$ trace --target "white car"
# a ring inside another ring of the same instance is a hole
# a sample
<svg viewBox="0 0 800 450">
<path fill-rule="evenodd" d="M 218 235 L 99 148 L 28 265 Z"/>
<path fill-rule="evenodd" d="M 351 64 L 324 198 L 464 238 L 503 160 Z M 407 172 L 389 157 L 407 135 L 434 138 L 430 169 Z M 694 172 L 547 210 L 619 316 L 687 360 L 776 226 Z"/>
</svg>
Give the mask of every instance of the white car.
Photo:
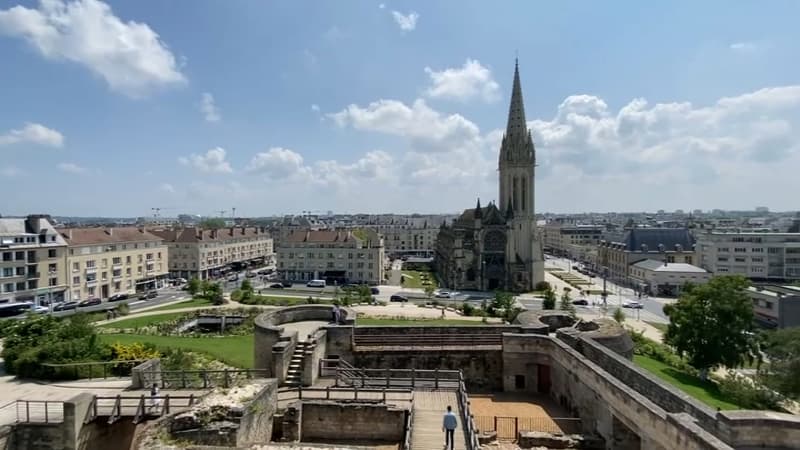
<svg viewBox="0 0 800 450">
<path fill-rule="evenodd" d="M 447 299 L 451 298 L 451 293 L 447 291 L 440 291 L 435 294 L 435 298 L 443 298 Z"/>
<path fill-rule="evenodd" d="M 641 309 L 643 308 L 643 304 L 637 301 L 626 301 L 621 305 L 625 308 Z"/>
</svg>

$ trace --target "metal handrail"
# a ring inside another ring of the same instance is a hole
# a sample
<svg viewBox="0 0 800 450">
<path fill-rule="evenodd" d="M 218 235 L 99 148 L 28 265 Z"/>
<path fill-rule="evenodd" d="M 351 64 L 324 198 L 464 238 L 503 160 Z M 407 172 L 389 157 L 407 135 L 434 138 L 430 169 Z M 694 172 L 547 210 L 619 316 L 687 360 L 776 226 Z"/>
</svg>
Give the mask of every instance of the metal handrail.
<svg viewBox="0 0 800 450">
<path fill-rule="evenodd" d="M 34 400 L 16 400 L 0 406 L 0 424 L 17 423 L 59 423 L 63 422 L 64 401 Z"/>
</svg>

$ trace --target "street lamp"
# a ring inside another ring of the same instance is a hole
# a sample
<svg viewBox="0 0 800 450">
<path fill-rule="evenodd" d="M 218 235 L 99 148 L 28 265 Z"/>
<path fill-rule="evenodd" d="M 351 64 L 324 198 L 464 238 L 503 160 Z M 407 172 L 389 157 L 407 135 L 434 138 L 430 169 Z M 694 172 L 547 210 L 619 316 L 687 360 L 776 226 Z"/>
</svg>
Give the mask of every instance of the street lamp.
<svg viewBox="0 0 800 450">
<path fill-rule="evenodd" d="M 485 260 L 481 260 L 481 291 L 486 291 L 485 274 L 485 270 L 486 262 Z"/>
</svg>

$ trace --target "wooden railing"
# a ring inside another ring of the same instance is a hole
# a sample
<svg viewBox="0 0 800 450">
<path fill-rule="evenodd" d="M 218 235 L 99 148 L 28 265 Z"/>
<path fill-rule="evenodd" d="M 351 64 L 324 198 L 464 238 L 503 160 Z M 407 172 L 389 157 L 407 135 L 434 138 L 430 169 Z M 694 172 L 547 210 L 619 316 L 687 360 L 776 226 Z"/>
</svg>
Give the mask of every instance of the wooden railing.
<svg viewBox="0 0 800 450">
<path fill-rule="evenodd" d="M 400 388 L 351 388 L 335 387 L 315 388 L 298 386 L 291 388 L 281 388 L 278 394 L 278 401 L 310 399 L 329 400 L 348 400 L 357 401 L 359 400 L 387 402 L 412 403 L 414 399 L 413 390 Z M 368 394 L 377 394 L 381 395 L 376 397 Z"/>
<path fill-rule="evenodd" d="M 60 401 L 28 400 L 17 400 L 8 403 L 0 407 L 0 425 L 16 423 L 59 423 L 63 422 L 64 410 L 64 402 Z"/>
<path fill-rule="evenodd" d="M 581 429 L 581 418 L 523 417 L 481 416 L 477 416 L 474 421 L 482 431 L 496 431 L 498 439 L 507 440 L 514 440 L 518 438 L 518 432 L 535 431 L 550 433 L 556 433 L 571 434 L 580 433 Z"/>
<path fill-rule="evenodd" d="M 132 417 L 135 424 L 148 417 L 158 417 L 168 414 L 172 411 L 187 409 L 196 403 L 198 398 L 193 395 L 185 396 L 172 396 L 168 395 L 160 396 L 124 396 L 119 395 L 115 396 L 95 396 L 91 403 L 84 422 L 89 423 L 100 417 L 108 417 L 108 423 L 111 424 L 123 417 Z"/>
<path fill-rule="evenodd" d="M 142 372 L 146 379 L 151 380 L 156 380 L 161 388 L 178 389 L 205 389 L 217 387 L 229 388 L 241 381 L 250 380 L 256 378 L 266 378 L 269 372 L 265 369 L 241 369 L 207 370 L 202 369 L 200 370 L 180 370 L 158 371 L 146 371 Z"/>
<path fill-rule="evenodd" d="M 467 450 L 478 450 L 480 446 L 478 439 L 478 429 L 475 424 L 474 418 L 470 410 L 470 404 L 468 395 L 462 373 L 458 370 L 459 380 L 457 395 L 461 413 L 462 425 L 466 440 Z"/>
<path fill-rule="evenodd" d="M 432 370 L 410 369 L 389 369 L 343 368 L 337 368 L 336 385 L 340 385 L 364 387 L 396 387 L 415 388 L 419 387 L 448 390 L 457 390 L 459 386 L 460 371 L 454 370 Z"/>
</svg>

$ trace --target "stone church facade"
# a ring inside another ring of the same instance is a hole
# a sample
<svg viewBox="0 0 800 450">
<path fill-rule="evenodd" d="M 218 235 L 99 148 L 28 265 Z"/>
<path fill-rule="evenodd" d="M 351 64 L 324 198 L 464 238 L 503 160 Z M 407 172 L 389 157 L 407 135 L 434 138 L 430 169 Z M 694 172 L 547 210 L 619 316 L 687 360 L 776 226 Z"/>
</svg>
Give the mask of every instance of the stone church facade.
<svg viewBox="0 0 800 450">
<path fill-rule="evenodd" d="M 537 283 L 544 280 L 544 258 L 541 244 L 537 238 L 534 202 L 534 184 L 535 150 L 531 134 L 526 125 L 518 65 L 516 64 L 507 128 L 501 144 L 499 159 L 499 204 L 491 202 L 483 208 L 479 199 L 475 208 L 467 209 L 449 225 L 442 224 L 437 238 L 435 260 L 437 271 L 443 283 L 450 289 L 479 290 L 505 290 L 515 292 L 531 291 Z"/>
</svg>

